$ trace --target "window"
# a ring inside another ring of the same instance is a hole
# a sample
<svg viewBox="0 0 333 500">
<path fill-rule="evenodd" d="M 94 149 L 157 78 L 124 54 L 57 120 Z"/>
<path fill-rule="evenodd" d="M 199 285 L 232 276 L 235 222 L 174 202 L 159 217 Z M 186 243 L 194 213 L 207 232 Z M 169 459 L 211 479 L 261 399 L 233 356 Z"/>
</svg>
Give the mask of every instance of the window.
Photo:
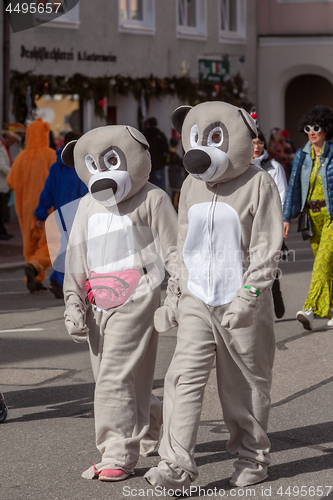
<svg viewBox="0 0 333 500">
<path fill-rule="evenodd" d="M 220 41 L 244 41 L 246 36 L 246 0 L 220 0 Z"/>
<path fill-rule="evenodd" d="M 119 0 L 119 31 L 128 32 L 138 34 L 155 34 L 155 0 Z"/>
<path fill-rule="evenodd" d="M 39 12 L 34 15 L 35 23 L 36 26 L 48 27 L 77 28 L 79 27 L 79 0 L 40 0 L 36 3 L 45 7 L 44 12 Z M 48 11 L 52 9 L 53 13 Z"/>
<path fill-rule="evenodd" d="M 206 0 L 178 0 L 177 27 L 177 32 L 179 37 L 206 39 L 207 37 L 207 25 L 206 20 L 207 16 L 206 9 Z"/>
</svg>

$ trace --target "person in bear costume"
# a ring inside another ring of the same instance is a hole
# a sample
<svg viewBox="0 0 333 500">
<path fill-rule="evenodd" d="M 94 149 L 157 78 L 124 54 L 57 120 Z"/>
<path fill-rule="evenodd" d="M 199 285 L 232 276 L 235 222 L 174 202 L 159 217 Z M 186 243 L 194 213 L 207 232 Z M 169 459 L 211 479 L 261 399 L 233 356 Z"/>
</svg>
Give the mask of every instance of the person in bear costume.
<svg viewBox="0 0 333 500">
<path fill-rule="evenodd" d="M 47 269 L 51 266 L 46 237 L 45 230 L 37 227 L 37 221 L 34 212 L 38 205 L 39 197 L 49 173 L 50 166 L 56 161 L 56 152 L 49 147 L 49 124 L 39 118 L 28 126 L 25 139 L 26 147 L 17 156 L 7 177 L 7 184 L 15 193 L 15 206 L 18 217 L 23 240 L 23 252 L 26 262 L 25 273 L 28 290 L 32 293 L 46 290 L 42 283 L 45 278 Z"/>
<path fill-rule="evenodd" d="M 164 277 L 164 264 L 170 275 L 174 276 L 177 233 L 177 216 L 167 193 L 148 182 L 151 166 L 149 146 L 144 136 L 132 126 L 104 126 L 90 131 L 77 140 L 71 142 L 63 149 L 62 158 L 66 165 L 75 167 L 77 174 L 90 190 L 80 201 L 70 234 L 66 254 L 64 289 L 66 328 L 76 342 L 88 340 L 94 376 L 96 381 L 94 402 L 96 445 L 102 456 L 100 463 L 95 464 L 82 474 L 83 478 L 110 481 L 123 480 L 132 474 L 140 453 L 146 455 L 157 449 L 161 420 L 161 408 L 159 400 L 152 394 L 152 389 L 158 338 L 154 325 L 154 313 L 160 304 L 160 285 Z"/>
<path fill-rule="evenodd" d="M 177 346 L 165 379 L 163 419 L 164 431 L 159 450 L 161 461 L 144 475 L 150 484 L 171 489 L 188 488 L 198 476 L 194 453 L 205 387 L 215 360 L 218 389 L 224 420 L 230 434 L 227 450 L 237 457 L 231 485 L 246 486 L 265 480 L 270 462 L 270 444 L 266 434 L 270 407 L 270 391 L 275 348 L 273 303 L 271 289 L 275 276 L 282 240 L 283 225 L 281 204 L 277 188 L 271 176 L 259 167 L 250 164 L 253 154 L 253 140 L 257 135 L 255 122 L 246 111 L 223 102 L 205 102 L 194 107 L 182 106 L 173 113 L 173 125 L 181 135 L 185 153 L 183 161 L 189 175 L 184 182 L 181 192 L 179 210 L 178 262 L 179 294 L 170 288 L 164 305 L 155 312 L 155 326 L 160 333 L 178 324 Z"/>
</svg>

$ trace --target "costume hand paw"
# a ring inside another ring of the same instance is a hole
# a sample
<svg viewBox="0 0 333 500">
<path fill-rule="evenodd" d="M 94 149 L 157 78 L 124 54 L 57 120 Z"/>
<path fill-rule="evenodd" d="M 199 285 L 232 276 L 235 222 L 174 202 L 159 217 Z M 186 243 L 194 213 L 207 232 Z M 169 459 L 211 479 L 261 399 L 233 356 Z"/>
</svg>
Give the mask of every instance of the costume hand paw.
<svg viewBox="0 0 333 500">
<path fill-rule="evenodd" d="M 75 342 L 81 343 L 86 341 L 88 337 L 89 330 L 85 323 L 85 312 L 82 311 L 80 307 L 76 307 L 72 305 L 67 307 L 64 314 L 65 320 L 65 325 L 68 332 L 71 336 Z"/>
<path fill-rule="evenodd" d="M 159 308 L 155 311 L 154 318 L 154 325 L 156 330 L 160 333 L 166 332 L 167 331 L 178 325 L 178 296 L 174 295 L 168 295 L 165 300 L 164 305 Z"/>
<path fill-rule="evenodd" d="M 235 298 L 232 302 L 228 311 L 224 315 L 221 322 L 222 327 L 229 329 L 247 328 L 252 325 L 253 321 L 253 313 L 257 303 L 258 297 L 253 293 L 246 289 L 242 288 L 238 290 Z"/>
</svg>

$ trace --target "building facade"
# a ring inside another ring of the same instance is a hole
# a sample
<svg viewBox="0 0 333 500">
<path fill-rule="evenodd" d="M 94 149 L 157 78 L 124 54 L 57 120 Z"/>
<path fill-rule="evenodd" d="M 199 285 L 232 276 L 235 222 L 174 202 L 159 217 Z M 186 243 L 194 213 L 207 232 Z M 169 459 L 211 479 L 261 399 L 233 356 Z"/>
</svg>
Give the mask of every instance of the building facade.
<svg viewBox="0 0 333 500">
<path fill-rule="evenodd" d="M 286 128 L 289 132 L 296 147 L 300 147 L 304 142 L 304 136 L 297 131 L 300 118 L 314 105 L 323 104 L 333 108 L 333 0 L 258 0 L 258 92 L 257 96 L 259 124 L 269 139 L 269 131 L 275 127 Z"/>
<path fill-rule="evenodd" d="M 170 137 L 172 112 L 180 104 L 215 98 L 246 106 L 255 101 L 256 93 L 257 0 L 170 0 L 163 2 L 159 0 L 82 0 L 78 2 L 72 0 L 75 4 L 73 8 L 59 17 L 46 22 L 48 13 L 31 15 L 31 23 L 43 21 L 44 24 L 12 33 L 10 39 L 10 68 L 12 72 L 11 87 L 11 119 L 22 119 L 30 109 L 26 109 L 26 96 L 31 91 L 33 100 L 44 99 L 42 116 L 52 118 L 55 96 L 68 95 L 73 109 L 67 117 L 67 122 L 81 127 L 83 131 L 105 124 L 127 124 L 140 128 L 145 117 L 155 116 L 161 129 Z M 66 12 L 66 0 L 62 0 L 62 6 Z M 72 104 L 75 100 L 80 101 L 77 108 Z"/>
</svg>

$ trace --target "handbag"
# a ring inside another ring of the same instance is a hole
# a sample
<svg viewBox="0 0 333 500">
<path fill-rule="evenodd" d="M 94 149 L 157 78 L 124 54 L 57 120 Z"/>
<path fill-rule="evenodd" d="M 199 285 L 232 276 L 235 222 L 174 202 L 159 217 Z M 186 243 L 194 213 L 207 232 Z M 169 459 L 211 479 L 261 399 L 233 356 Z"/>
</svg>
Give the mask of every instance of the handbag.
<svg viewBox="0 0 333 500">
<path fill-rule="evenodd" d="M 301 232 L 303 240 L 306 240 L 313 237 L 314 236 L 313 225 L 310 214 L 307 210 L 306 212 L 301 212 L 298 219 L 298 227 L 297 232 Z"/>
<path fill-rule="evenodd" d="M 298 227 L 297 232 L 301 232 L 303 240 L 311 239 L 314 235 L 313 225 L 309 211 L 302 211 L 299 216 L 298 221 Z M 318 165 L 315 177 L 312 187 L 311 192 L 309 197 L 309 201 L 311 199 L 319 172 L 320 169 Z"/>
</svg>

